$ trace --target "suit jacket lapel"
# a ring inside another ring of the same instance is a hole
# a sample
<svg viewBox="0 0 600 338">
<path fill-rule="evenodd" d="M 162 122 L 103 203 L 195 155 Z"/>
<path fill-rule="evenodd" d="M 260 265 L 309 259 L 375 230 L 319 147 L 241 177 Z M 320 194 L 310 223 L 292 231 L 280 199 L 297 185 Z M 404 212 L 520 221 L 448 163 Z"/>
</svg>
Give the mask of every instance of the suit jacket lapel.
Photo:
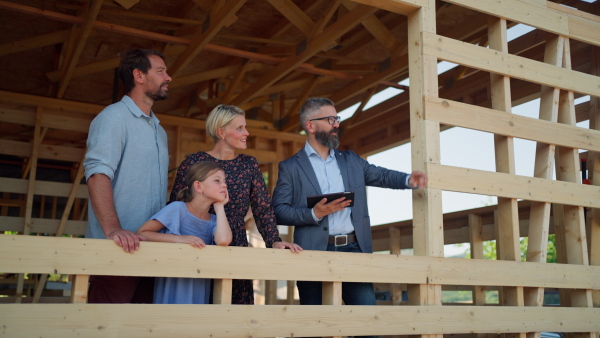
<svg viewBox="0 0 600 338">
<path fill-rule="evenodd" d="M 301 170 L 305 173 L 308 178 L 308 180 L 312 185 L 317 192 L 318 195 L 322 193 L 315 173 L 311 163 L 304 149 L 302 149 L 296 154 Z"/>
<path fill-rule="evenodd" d="M 345 157 L 342 155 L 341 151 L 340 151 L 336 149 L 335 152 L 336 159 L 341 173 L 345 190 L 345 191 L 349 191 L 349 177 L 348 168 Z"/>
</svg>

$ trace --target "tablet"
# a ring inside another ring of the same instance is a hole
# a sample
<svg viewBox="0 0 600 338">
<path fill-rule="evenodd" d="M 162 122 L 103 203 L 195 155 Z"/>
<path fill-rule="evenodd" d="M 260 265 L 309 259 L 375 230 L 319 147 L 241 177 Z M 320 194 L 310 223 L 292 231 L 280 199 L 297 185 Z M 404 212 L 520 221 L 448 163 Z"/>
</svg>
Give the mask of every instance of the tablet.
<svg viewBox="0 0 600 338">
<path fill-rule="evenodd" d="M 319 202 L 324 198 L 327 198 L 327 203 L 334 200 L 344 197 L 347 199 L 351 200 L 349 207 L 352 207 L 354 204 L 354 191 L 351 191 L 347 192 L 342 192 L 326 194 L 310 196 L 307 197 L 307 206 L 308 208 L 312 208 Z"/>
</svg>

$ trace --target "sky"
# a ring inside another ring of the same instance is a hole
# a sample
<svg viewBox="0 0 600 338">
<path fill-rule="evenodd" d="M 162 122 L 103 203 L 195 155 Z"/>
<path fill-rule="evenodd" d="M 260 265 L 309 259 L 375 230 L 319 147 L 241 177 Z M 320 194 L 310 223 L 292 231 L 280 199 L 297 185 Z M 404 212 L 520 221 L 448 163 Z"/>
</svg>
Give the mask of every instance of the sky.
<svg viewBox="0 0 600 338">
<path fill-rule="evenodd" d="M 493 134 L 457 127 L 455 127 L 440 133 L 440 164 L 489 171 L 495 171 L 494 147 Z M 410 190 L 396 190 L 371 187 L 367 187 L 369 213 L 372 225 L 377 225 L 412 219 L 412 194 Z M 470 209 L 497 204 L 497 198 L 493 196 L 459 193 L 442 191 L 442 209 L 444 213 Z M 372 164 L 404 172 L 411 173 L 411 153 L 410 144 L 406 144 L 368 157 L 367 160 Z M 533 176 L 535 153 L 535 142 L 514 138 L 515 167 L 516 175 Z M 512 113 L 533 118 L 539 118 L 539 98 L 512 108 Z M 402 93 L 400 89 L 388 88 L 373 96 L 364 109 L 367 109 L 392 96 Z M 508 30 L 507 34 L 509 41 L 534 29 L 520 24 Z M 445 248 L 445 256 L 452 256 L 463 253 L 467 247 L 447 246 Z M 338 113 L 343 120 L 349 118 L 357 108 L 358 104 Z M 443 72 L 457 65 L 443 61 L 438 64 L 438 73 Z M 588 95 L 575 101 L 576 104 L 590 100 Z M 588 121 L 584 121 L 577 126 L 588 128 Z M 400 83 L 408 86 L 408 79 Z"/>
</svg>

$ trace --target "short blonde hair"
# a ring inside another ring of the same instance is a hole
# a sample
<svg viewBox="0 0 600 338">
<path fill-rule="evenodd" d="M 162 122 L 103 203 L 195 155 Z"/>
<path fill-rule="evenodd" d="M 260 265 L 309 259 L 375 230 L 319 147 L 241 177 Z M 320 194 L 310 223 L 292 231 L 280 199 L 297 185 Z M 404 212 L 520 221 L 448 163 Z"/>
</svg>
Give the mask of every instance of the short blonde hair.
<svg viewBox="0 0 600 338">
<path fill-rule="evenodd" d="M 245 117 L 245 112 L 240 108 L 236 106 L 230 105 L 223 105 L 223 104 L 215 107 L 210 113 L 206 121 L 206 131 L 209 136 L 212 137 L 215 143 L 218 141 L 218 129 L 222 128 L 232 121 L 235 117 L 240 115 Z"/>
</svg>

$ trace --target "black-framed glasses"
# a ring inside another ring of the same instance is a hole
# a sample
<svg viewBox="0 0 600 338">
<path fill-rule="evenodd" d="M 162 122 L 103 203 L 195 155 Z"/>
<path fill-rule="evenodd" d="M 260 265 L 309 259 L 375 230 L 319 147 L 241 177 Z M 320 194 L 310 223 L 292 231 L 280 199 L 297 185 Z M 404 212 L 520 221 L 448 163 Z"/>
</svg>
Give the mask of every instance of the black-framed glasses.
<svg viewBox="0 0 600 338">
<path fill-rule="evenodd" d="M 327 119 L 327 120 L 330 125 L 334 125 L 337 121 L 339 123 L 341 119 L 341 117 L 339 116 L 327 116 L 325 117 L 317 118 L 308 120 L 310 121 L 321 120 Z"/>
</svg>

